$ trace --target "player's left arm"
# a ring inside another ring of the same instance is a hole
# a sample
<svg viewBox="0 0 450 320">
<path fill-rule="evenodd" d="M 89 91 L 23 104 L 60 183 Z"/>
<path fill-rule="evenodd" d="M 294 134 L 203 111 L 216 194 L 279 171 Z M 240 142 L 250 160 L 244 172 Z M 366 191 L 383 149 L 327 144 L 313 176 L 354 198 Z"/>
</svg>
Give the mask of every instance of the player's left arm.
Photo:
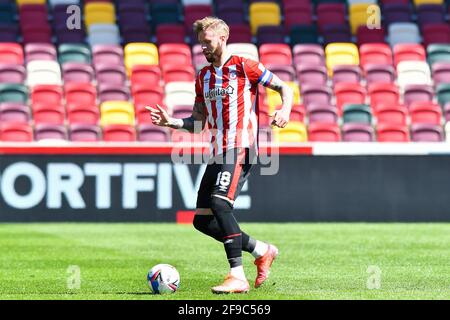
<svg viewBox="0 0 450 320">
<path fill-rule="evenodd" d="M 281 109 L 275 111 L 271 124 L 283 128 L 288 124 L 292 107 L 294 93 L 292 89 L 283 81 L 277 76 L 274 73 L 270 82 L 267 87 L 279 93 L 281 97 L 282 101 L 282 105 Z"/>
</svg>

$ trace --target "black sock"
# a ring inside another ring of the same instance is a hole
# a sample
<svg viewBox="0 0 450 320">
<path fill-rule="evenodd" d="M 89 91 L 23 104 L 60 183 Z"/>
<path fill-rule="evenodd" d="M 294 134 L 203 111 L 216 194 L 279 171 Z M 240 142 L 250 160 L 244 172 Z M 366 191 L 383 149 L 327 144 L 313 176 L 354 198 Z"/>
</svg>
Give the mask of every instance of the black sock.
<svg viewBox="0 0 450 320">
<path fill-rule="evenodd" d="M 211 200 L 211 209 L 213 213 L 216 218 L 221 231 L 223 235 L 223 241 L 226 254 L 231 268 L 243 265 L 242 264 L 242 234 L 239 225 L 234 216 L 232 212 L 233 207 L 229 202 L 223 199 L 213 196 Z"/>
<path fill-rule="evenodd" d="M 220 242 L 223 242 L 223 235 L 221 231 L 216 218 L 212 215 L 195 215 L 193 223 L 194 227 L 199 231 L 211 237 Z M 251 253 L 255 250 L 256 240 L 251 237 L 247 234 L 241 230 L 242 236 L 242 250 Z"/>
</svg>

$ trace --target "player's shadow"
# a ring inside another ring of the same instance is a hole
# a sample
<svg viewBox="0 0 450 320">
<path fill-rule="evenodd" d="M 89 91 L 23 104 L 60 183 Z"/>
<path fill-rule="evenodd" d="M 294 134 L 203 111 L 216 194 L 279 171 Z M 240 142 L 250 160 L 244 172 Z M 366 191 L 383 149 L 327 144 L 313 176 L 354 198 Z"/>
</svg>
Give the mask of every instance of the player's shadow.
<svg viewBox="0 0 450 320">
<path fill-rule="evenodd" d="M 148 291 L 146 292 L 116 292 L 116 294 L 127 295 L 147 295 L 152 294 L 148 292 Z"/>
</svg>

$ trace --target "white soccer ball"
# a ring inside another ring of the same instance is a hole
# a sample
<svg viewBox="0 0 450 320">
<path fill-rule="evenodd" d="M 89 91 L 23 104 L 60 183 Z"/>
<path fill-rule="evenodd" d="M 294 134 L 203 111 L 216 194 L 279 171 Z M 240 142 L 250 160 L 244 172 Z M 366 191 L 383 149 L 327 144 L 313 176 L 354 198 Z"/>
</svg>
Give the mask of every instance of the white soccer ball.
<svg viewBox="0 0 450 320">
<path fill-rule="evenodd" d="M 148 273 L 147 278 L 148 284 L 153 294 L 161 294 L 172 293 L 176 291 L 179 287 L 180 283 L 180 277 L 179 273 L 176 268 L 168 264 L 158 264 L 151 268 Z"/>
</svg>

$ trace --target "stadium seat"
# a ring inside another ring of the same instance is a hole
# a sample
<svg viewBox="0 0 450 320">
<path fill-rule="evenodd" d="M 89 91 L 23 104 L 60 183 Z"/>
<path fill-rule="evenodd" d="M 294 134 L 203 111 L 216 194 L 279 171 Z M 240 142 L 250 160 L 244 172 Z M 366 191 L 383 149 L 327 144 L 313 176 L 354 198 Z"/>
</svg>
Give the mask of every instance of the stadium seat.
<svg viewBox="0 0 450 320">
<path fill-rule="evenodd" d="M 292 26 L 297 25 L 311 25 L 313 22 L 313 7 L 312 2 L 306 1 L 304 2 L 290 2 L 286 3 L 283 7 L 283 24 L 286 31 L 290 30 Z"/>
<path fill-rule="evenodd" d="M 170 43 L 179 43 L 181 44 L 185 42 L 186 35 L 186 31 L 184 25 L 180 24 L 159 24 L 156 28 L 155 35 L 156 33 L 156 40 L 159 45 Z"/>
<path fill-rule="evenodd" d="M 283 26 L 260 26 L 258 29 L 256 36 L 256 41 L 259 47 L 260 46 L 266 44 L 284 44 L 285 42 L 285 30 Z"/>
<path fill-rule="evenodd" d="M 11 64 L 22 65 L 24 62 L 24 55 L 23 50 L 21 45 L 17 43 L 0 43 L 0 63 L 5 64 Z"/>
<path fill-rule="evenodd" d="M 185 44 L 181 43 L 172 43 L 168 44 L 161 44 L 158 49 L 159 51 L 159 63 L 162 68 L 166 65 L 170 64 L 174 65 L 191 66 L 192 64 L 192 59 L 191 50 L 189 46 Z"/>
<path fill-rule="evenodd" d="M 16 83 L 20 84 L 25 82 L 26 77 L 26 72 L 25 68 L 21 65 L 7 64 L 0 64 L 0 83 Z"/>
<path fill-rule="evenodd" d="M 331 77 L 332 73 L 333 67 L 337 65 L 359 65 L 359 54 L 358 49 L 356 45 L 352 43 L 332 43 L 325 46 L 326 59 L 326 63 L 329 74 Z"/>
<path fill-rule="evenodd" d="M 98 85 L 98 99 L 100 103 L 107 101 L 128 101 L 130 98 L 130 93 L 128 87 L 122 85 L 108 84 L 103 83 L 103 84 Z"/>
<path fill-rule="evenodd" d="M 72 82 L 89 83 L 94 81 L 95 77 L 94 70 L 90 64 L 70 62 L 71 63 L 65 63 L 62 67 L 63 79 L 64 83 Z"/>
<path fill-rule="evenodd" d="M 10 122 L 4 122 L 0 127 L 0 136 L 2 141 L 17 142 L 29 142 L 33 141 L 33 129 L 30 124 Z"/>
<path fill-rule="evenodd" d="M 176 24 L 180 22 L 180 18 L 181 14 L 179 5 L 177 2 L 171 3 L 165 3 L 157 1 L 151 3 L 150 7 L 152 26 L 155 30 L 157 26 L 161 24 Z"/>
<path fill-rule="evenodd" d="M 69 129 L 69 140 L 79 142 L 90 142 L 101 141 L 101 129 L 99 126 L 91 124 L 84 124 L 76 123 L 74 124 L 70 124 Z"/>
<path fill-rule="evenodd" d="M 413 84 L 431 84 L 431 74 L 429 66 L 426 61 L 401 61 L 397 66 L 397 79 L 398 85 L 402 91 L 406 85 Z"/>
<path fill-rule="evenodd" d="M 193 23 L 197 20 L 208 16 L 212 16 L 213 15 L 212 6 L 207 4 L 190 4 L 183 7 L 184 11 L 183 13 L 184 19 L 183 19 L 186 30 L 187 30 L 191 31 Z"/>
<path fill-rule="evenodd" d="M 403 98 L 404 104 L 409 107 L 413 102 L 431 102 L 433 101 L 434 93 L 433 87 L 430 85 L 406 85 L 404 89 L 404 93 Z"/>
<path fill-rule="evenodd" d="M 136 141 L 136 134 L 134 126 L 123 124 L 109 124 L 103 126 L 103 139 L 104 141 L 127 142 Z"/>
<path fill-rule="evenodd" d="M 411 141 L 418 142 L 440 142 L 444 140 L 444 134 L 443 129 L 441 125 L 428 124 L 422 123 L 412 123 L 410 130 L 411 137 Z"/>
<path fill-rule="evenodd" d="M 157 142 L 169 142 L 170 140 L 170 134 L 167 128 L 156 126 L 152 124 L 146 123 L 142 123 L 144 124 L 140 124 L 137 126 L 138 136 L 138 141 Z"/>
<path fill-rule="evenodd" d="M 310 66 L 314 65 L 325 66 L 325 54 L 322 46 L 313 44 L 298 44 L 293 47 L 293 61 L 295 66 L 304 65 L 310 65 Z"/>
<path fill-rule="evenodd" d="M 397 22 L 391 23 L 388 27 L 388 41 L 391 47 L 393 47 L 397 44 L 404 43 L 421 43 L 422 40 L 418 26 L 414 23 L 410 22 Z"/>
<path fill-rule="evenodd" d="M 350 28 L 348 25 L 344 24 L 345 25 L 328 25 L 324 26 L 324 29 L 322 33 L 323 39 L 323 43 L 325 46 L 331 43 L 347 43 L 352 42 L 352 37 L 351 33 Z"/>
<path fill-rule="evenodd" d="M 357 43 L 359 47 L 360 47 L 365 44 L 376 43 L 385 43 L 386 41 L 386 37 L 384 28 L 380 27 L 380 28 L 371 29 L 366 26 L 363 25 L 358 27 L 356 34 Z"/>
<path fill-rule="evenodd" d="M 16 0 L 17 6 L 19 6 L 33 4 L 45 5 L 46 4 L 46 0 Z"/>
<path fill-rule="evenodd" d="M 67 140 L 67 130 L 64 125 L 41 123 L 42 124 L 37 124 L 35 127 L 35 133 L 34 133 L 36 142 L 37 141 L 50 140 L 63 140 L 63 141 Z"/>
<path fill-rule="evenodd" d="M 273 129 L 274 139 L 274 143 L 287 143 L 300 142 L 304 142 L 308 141 L 307 129 L 304 123 L 290 121 L 286 127 L 281 129 L 277 128 Z"/>
<path fill-rule="evenodd" d="M 450 83 L 447 82 L 447 83 L 440 84 L 436 86 L 436 91 L 438 103 L 442 106 L 443 106 L 450 101 Z"/>
<path fill-rule="evenodd" d="M 73 105 L 97 105 L 96 101 L 97 99 L 97 92 L 95 86 L 89 83 L 66 83 L 64 86 L 65 95 L 66 103 Z"/>
<path fill-rule="evenodd" d="M 426 54 L 425 50 L 421 44 L 398 44 L 393 47 L 394 60 L 394 65 L 397 66 L 399 62 L 404 61 L 426 61 Z"/>
<path fill-rule="evenodd" d="M 92 48 L 93 62 L 94 67 L 99 64 L 122 65 L 124 65 L 123 55 L 124 56 L 122 47 L 118 45 L 96 45 Z"/>
<path fill-rule="evenodd" d="M 240 56 L 251 59 L 255 61 L 259 61 L 259 58 L 258 49 L 255 44 L 249 43 L 231 43 L 227 45 L 227 49 L 230 55 L 235 55 Z"/>
<path fill-rule="evenodd" d="M 374 131 L 371 125 L 359 123 L 344 123 L 342 126 L 342 141 L 349 142 L 370 142 L 374 141 Z"/>
<path fill-rule="evenodd" d="M 91 63 L 91 54 L 90 49 L 86 46 L 82 44 L 61 44 L 58 49 L 58 54 L 59 63 L 62 65 L 67 62 L 74 62 Z"/>
<path fill-rule="evenodd" d="M 32 87 L 35 85 L 41 84 L 62 85 L 60 65 L 56 61 L 38 60 L 30 61 L 26 66 L 28 76 L 27 81 L 28 86 Z"/>
<path fill-rule="evenodd" d="M 228 44 L 239 43 L 251 43 L 252 41 L 252 37 L 251 30 L 248 24 L 231 24 L 230 26 L 229 24 L 230 33 L 229 38 L 227 42 Z"/>
<path fill-rule="evenodd" d="M 27 63 L 34 60 L 48 60 L 57 61 L 57 53 L 56 49 L 52 44 L 40 43 L 29 43 L 24 46 L 25 58 L 25 59 Z"/>
<path fill-rule="evenodd" d="M 193 107 L 192 105 L 175 105 L 174 107 L 173 105 L 172 116 L 175 118 L 186 118 L 191 116 L 192 115 Z"/>
<path fill-rule="evenodd" d="M 119 124 L 134 125 L 135 121 L 134 110 L 134 106 L 130 103 L 126 101 L 106 101 L 100 104 L 100 112 L 101 116 L 100 120 L 103 127 L 104 126 L 110 124 Z"/>
<path fill-rule="evenodd" d="M 310 105 L 314 104 L 325 105 L 330 105 L 332 97 L 332 92 L 330 88 L 326 86 L 320 85 L 316 85 L 306 84 L 301 87 L 301 94 L 303 99 L 303 103 L 308 111 Z"/>
<path fill-rule="evenodd" d="M 48 43 L 48 44 L 52 43 L 52 31 L 50 25 L 46 24 L 41 24 L 37 25 L 31 24 L 27 24 L 21 27 L 23 42 L 24 44 L 35 43 Z"/>
<path fill-rule="evenodd" d="M 440 105 L 430 102 L 414 102 L 409 106 L 410 118 L 412 124 L 417 123 L 425 123 L 430 124 L 441 125 L 442 114 Z"/>
<path fill-rule="evenodd" d="M 122 29 L 124 26 L 139 26 L 148 27 L 147 17 L 149 13 L 148 8 L 143 1 L 119 1 L 117 4 L 118 19 Z"/>
<path fill-rule="evenodd" d="M 273 65 L 269 64 L 271 65 L 266 65 L 266 68 L 276 75 L 282 80 L 284 81 L 288 81 L 292 82 L 296 80 L 296 74 L 294 69 L 292 65 Z"/>
<path fill-rule="evenodd" d="M 294 104 L 292 107 L 291 113 L 290 116 L 290 121 L 299 122 L 305 122 L 305 118 L 306 114 L 305 106 L 302 104 Z"/>
<path fill-rule="evenodd" d="M 244 8 L 244 3 L 240 1 L 225 1 L 223 2 L 216 3 L 216 13 L 217 17 L 225 21 L 229 26 L 233 24 L 242 24 L 246 23 L 246 11 L 245 13 L 246 8 Z"/>
<path fill-rule="evenodd" d="M 133 66 L 138 65 L 158 65 L 159 61 L 158 50 L 155 44 L 151 43 L 130 43 L 125 46 L 124 50 L 125 56 L 124 58 L 125 64 L 128 74 L 130 74 Z"/>
<path fill-rule="evenodd" d="M 408 23 L 412 21 L 412 17 L 413 15 L 409 1 L 404 1 L 407 3 L 403 3 L 397 2 L 395 3 L 387 2 L 382 5 L 383 9 L 383 15 L 384 25 L 388 26 L 393 23 L 404 22 Z"/>
<path fill-rule="evenodd" d="M 393 106 L 398 105 L 400 99 L 400 95 L 398 87 L 393 83 L 384 83 L 373 83 L 368 86 L 368 93 L 370 101 L 370 105 L 376 113 L 379 105 L 389 105 Z"/>
<path fill-rule="evenodd" d="M 365 104 L 345 104 L 343 108 L 343 123 L 362 123 L 370 125 L 372 122 L 372 114 L 370 106 Z"/>
<path fill-rule="evenodd" d="M 325 66 L 315 65 L 301 64 L 296 66 L 296 77 L 301 87 L 306 84 L 316 85 L 320 85 L 325 86 L 327 82 L 328 77 L 327 70 Z"/>
<path fill-rule="evenodd" d="M 428 4 L 437 4 L 442 5 L 444 4 L 444 0 L 414 0 L 412 1 L 415 7 L 417 7 L 421 5 Z"/>
<path fill-rule="evenodd" d="M 314 25 L 293 25 L 289 32 L 289 42 L 292 47 L 299 44 L 319 44 L 319 34 L 316 26 Z"/>
<path fill-rule="evenodd" d="M 319 2 L 316 9 L 317 13 L 317 24 L 321 32 L 323 31 L 323 27 L 330 24 L 333 25 L 342 25 L 346 23 L 346 8 L 344 3 L 338 3 L 334 2 L 328 3 Z"/>
<path fill-rule="evenodd" d="M 444 123 L 446 123 L 446 133 L 448 133 L 448 127 L 447 123 L 450 122 L 450 102 L 448 102 L 444 105 L 443 109 Z M 447 142 L 448 140 L 448 135 L 447 137 Z"/>
<path fill-rule="evenodd" d="M 250 3 L 249 8 L 249 18 L 251 30 L 253 35 L 256 35 L 257 30 L 259 26 L 264 25 L 281 25 L 281 17 L 280 8 L 278 4 L 273 2 L 256 2 L 254 3 Z"/>
<path fill-rule="evenodd" d="M 161 68 L 157 65 L 137 65 L 132 68 L 130 77 L 131 85 L 133 86 L 136 84 L 144 84 L 150 87 L 156 86 L 160 86 L 161 78 Z"/>
<path fill-rule="evenodd" d="M 33 118 L 35 125 L 42 124 L 52 124 L 63 125 L 65 120 L 65 114 L 64 107 L 61 105 L 34 104 L 32 108 Z"/>
<path fill-rule="evenodd" d="M 408 110 L 404 105 L 394 105 L 387 103 L 389 104 L 381 104 L 377 106 L 376 115 L 378 124 L 386 123 L 387 124 L 396 124 L 404 126 L 407 124 Z"/>
<path fill-rule="evenodd" d="M 32 105 L 41 104 L 50 106 L 57 105 L 62 105 L 63 101 L 63 91 L 61 86 L 57 85 L 37 85 L 32 88 L 31 93 L 31 101 Z"/>
<path fill-rule="evenodd" d="M 131 88 L 135 106 L 141 105 L 145 105 L 154 106 L 157 104 L 162 105 L 164 101 L 164 91 L 162 87 L 156 85 L 154 86 L 150 86 L 144 83 L 135 83 Z M 192 104 L 194 101 L 192 99 Z"/>
<path fill-rule="evenodd" d="M 120 65 L 102 64 L 98 64 L 95 68 L 96 79 L 98 84 L 102 84 L 125 85 L 127 80 L 127 76 L 126 71 L 124 66 Z"/>
<path fill-rule="evenodd" d="M 334 84 L 342 82 L 353 83 L 359 83 L 362 79 L 362 72 L 359 66 L 357 65 L 337 65 L 333 67 L 333 73 L 332 71 L 333 76 L 332 78 L 333 84 Z"/>
<path fill-rule="evenodd" d="M 3 102 L 16 102 L 24 104 L 27 104 L 28 100 L 28 89 L 25 85 L 21 84 L 0 83 L 0 103 Z"/>
<path fill-rule="evenodd" d="M 115 16 L 116 18 L 115 8 L 113 3 L 101 2 L 91 2 L 84 5 L 84 18 L 86 29 L 89 30 L 89 27 L 93 24 L 102 23 L 111 24 L 115 24 L 116 21 Z"/>
<path fill-rule="evenodd" d="M 321 123 L 333 123 L 337 124 L 339 119 L 338 111 L 336 107 L 331 105 L 326 104 L 320 105 L 322 104 L 311 104 L 307 109 L 309 124 L 316 123 L 316 122 Z"/>
<path fill-rule="evenodd" d="M 120 33 L 119 29 L 117 25 L 112 23 L 94 23 L 89 26 L 88 33 L 87 41 L 91 47 L 98 45 L 119 45 L 121 40 L 120 37 Z M 148 40 L 150 39 L 145 39 Z"/>
<path fill-rule="evenodd" d="M 440 62 L 449 62 L 450 64 L 450 44 L 432 44 L 427 47 L 427 54 L 428 62 L 432 67 L 435 63 Z"/>
<path fill-rule="evenodd" d="M 178 82 L 182 81 L 187 82 L 191 82 L 195 81 L 195 70 L 189 65 L 183 65 L 165 64 L 167 65 L 162 65 L 162 75 L 164 83 L 174 82 Z"/>
<path fill-rule="evenodd" d="M 0 4 L 0 21 L 2 21 L 2 24 L 11 24 L 15 23 L 15 17 L 17 13 L 17 10 L 15 5 L 10 1 L 1 1 Z"/>
<path fill-rule="evenodd" d="M 423 4 L 416 7 L 417 21 L 419 25 L 422 29 L 426 24 L 435 23 L 441 23 L 445 22 L 445 7 L 441 5 L 437 4 Z"/>
<path fill-rule="evenodd" d="M 445 83 L 449 83 L 450 75 L 450 60 L 449 62 L 439 63 L 441 62 L 435 63 L 432 66 L 432 75 L 434 84 L 437 85 Z"/>
<path fill-rule="evenodd" d="M 54 25 L 55 34 L 56 38 L 56 43 L 69 44 L 77 44 L 84 43 L 86 39 L 86 34 L 84 28 L 76 29 L 68 29 L 65 23 L 61 23 L 63 24 L 58 24 Z"/>
<path fill-rule="evenodd" d="M 0 24 L 0 43 L 11 43 L 18 42 L 19 34 L 19 29 L 18 25 L 14 24 Z"/>
<path fill-rule="evenodd" d="M 100 118 L 100 112 L 99 108 L 95 105 L 83 104 L 67 104 L 67 119 L 70 124 L 87 124 L 98 125 Z"/>
<path fill-rule="evenodd" d="M 364 44 L 359 47 L 360 60 L 360 64 L 363 69 L 368 65 L 378 64 L 379 65 L 392 65 L 393 61 L 392 53 L 391 49 L 388 44 L 380 43 L 372 43 L 368 44 Z"/>
<path fill-rule="evenodd" d="M 312 142 L 338 142 L 341 140 L 341 136 L 340 129 L 338 125 L 334 123 L 329 123 L 315 122 L 309 124 L 308 129 L 308 140 Z"/>
<path fill-rule="evenodd" d="M 259 54 L 260 60 L 263 65 L 275 64 L 282 65 L 292 65 L 292 55 L 290 47 L 286 44 L 264 44 L 259 47 Z"/>
<path fill-rule="evenodd" d="M 31 119 L 30 108 L 26 105 L 19 103 L 4 102 L 0 104 L 0 123 L 23 123 L 25 124 L 29 123 Z"/>
<path fill-rule="evenodd" d="M 345 104 L 364 104 L 365 102 L 366 92 L 365 88 L 358 84 L 352 83 L 338 83 L 334 86 L 334 90 L 336 99 L 336 105 L 338 109 L 338 112 L 341 116 L 343 107 Z"/>
<path fill-rule="evenodd" d="M 371 3 L 354 3 L 349 5 L 349 23 L 351 27 L 351 31 L 354 36 L 358 28 L 358 27 L 362 25 L 367 26 L 370 22 L 377 23 L 375 22 L 381 23 L 381 11 L 377 4 Z"/>
<path fill-rule="evenodd" d="M 271 89 L 267 88 L 266 90 L 269 109 L 270 112 L 274 112 L 277 107 L 282 105 L 282 101 L 280 95 L 275 91 Z M 300 93 L 298 85 L 294 82 L 286 82 L 286 83 L 293 91 L 294 96 L 293 97 L 293 104 L 300 104 Z"/>
<path fill-rule="evenodd" d="M 427 47 L 432 44 L 450 44 L 450 26 L 445 23 L 434 23 L 428 24 L 423 26 L 422 29 L 423 43 L 425 47 Z"/>
<path fill-rule="evenodd" d="M 409 131 L 408 127 L 404 124 L 388 123 L 378 123 L 377 128 L 377 142 L 409 142 L 410 140 L 409 135 Z"/>
<path fill-rule="evenodd" d="M 379 65 L 375 64 L 371 65 L 369 64 L 365 66 L 364 71 L 366 81 L 368 85 L 375 83 L 392 83 L 395 81 L 396 77 L 396 73 L 394 68 L 390 65 Z"/>
</svg>

